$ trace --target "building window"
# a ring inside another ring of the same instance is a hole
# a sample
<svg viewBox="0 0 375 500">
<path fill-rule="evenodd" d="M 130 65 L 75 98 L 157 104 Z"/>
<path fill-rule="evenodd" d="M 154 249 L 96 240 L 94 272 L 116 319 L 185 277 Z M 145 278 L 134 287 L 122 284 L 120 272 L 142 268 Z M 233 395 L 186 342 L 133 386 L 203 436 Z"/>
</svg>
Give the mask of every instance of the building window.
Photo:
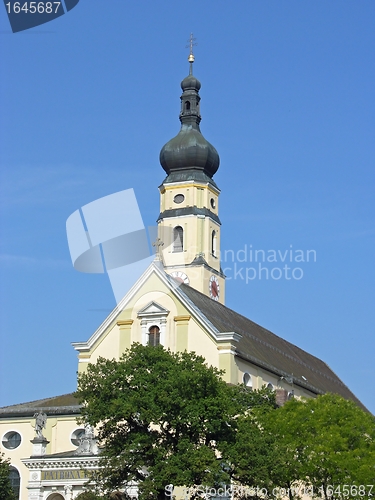
<svg viewBox="0 0 375 500">
<path fill-rule="evenodd" d="M 211 246 L 211 251 L 212 255 L 216 257 L 217 249 L 217 243 L 216 230 L 212 231 Z"/>
<path fill-rule="evenodd" d="M 74 431 L 71 436 L 71 442 L 74 446 L 78 447 L 80 444 L 80 439 L 82 439 L 84 437 L 85 433 L 85 429 L 81 428 L 79 428 Z"/>
<path fill-rule="evenodd" d="M 174 228 L 173 233 L 173 252 L 182 252 L 183 250 L 183 228 L 180 226 L 178 226 Z"/>
<path fill-rule="evenodd" d="M 152 346 L 156 346 L 160 345 L 160 330 L 158 326 L 153 326 L 149 328 L 149 334 L 148 345 Z"/>
<path fill-rule="evenodd" d="M 2 445 L 6 448 L 10 450 L 15 449 L 19 447 L 21 443 L 21 436 L 18 432 L 12 431 L 10 431 L 4 435 L 2 441 Z"/>
<path fill-rule="evenodd" d="M 266 387 L 266 388 L 272 390 L 273 392 L 274 388 L 273 384 L 269 382 Z"/>
<path fill-rule="evenodd" d="M 185 104 L 185 110 L 190 110 L 190 101 L 186 101 Z"/>
<path fill-rule="evenodd" d="M 174 203 L 179 204 L 183 202 L 185 198 L 183 194 L 178 194 L 174 196 Z"/>
<path fill-rule="evenodd" d="M 153 301 L 148 304 L 138 311 L 137 315 L 140 320 L 140 322 L 142 333 L 142 345 L 148 345 L 156 342 L 161 345 L 166 345 L 166 330 L 167 318 L 169 311 L 159 304 Z M 150 335 L 155 333 L 159 333 L 154 341 L 155 335 L 151 335 L 152 339 L 151 340 Z"/>
<path fill-rule="evenodd" d="M 20 475 L 18 471 L 15 467 L 11 466 L 10 467 L 9 478 L 11 486 L 14 492 L 16 499 L 19 499 L 20 487 Z"/>
<path fill-rule="evenodd" d="M 250 374 L 246 372 L 243 376 L 243 382 L 246 387 L 252 388 L 252 378 Z"/>
</svg>

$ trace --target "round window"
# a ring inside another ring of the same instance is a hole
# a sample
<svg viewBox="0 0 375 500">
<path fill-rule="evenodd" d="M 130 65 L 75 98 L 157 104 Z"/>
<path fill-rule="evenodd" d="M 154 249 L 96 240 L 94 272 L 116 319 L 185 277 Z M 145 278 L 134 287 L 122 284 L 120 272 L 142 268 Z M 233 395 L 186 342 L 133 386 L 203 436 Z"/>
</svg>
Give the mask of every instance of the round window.
<svg viewBox="0 0 375 500">
<path fill-rule="evenodd" d="M 185 198 L 183 194 L 176 194 L 174 198 L 174 202 L 177 204 L 179 204 L 183 202 Z"/>
<path fill-rule="evenodd" d="M 215 199 L 213 198 L 211 198 L 210 203 L 212 208 L 215 209 L 216 205 Z"/>
<path fill-rule="evenodd" d="M 80 439 L 82 439 L 85 434 L 85 430 L 83 428 L 79 428 L 74 431 L 71 436 L 71 442 L 73 445 L 78 447 L 80 444 Z"/>
<path fill-rule="evenodd" d="M 6 448 L 12 450 L 10 449 L 15 449 L 19 447 L 21 443 L 21 436 L 18 432 L 14 431 L 9 431 L 11 432 L 6 433 L 3 438 L 2 441 L 2 445 Z"/>
</svg>

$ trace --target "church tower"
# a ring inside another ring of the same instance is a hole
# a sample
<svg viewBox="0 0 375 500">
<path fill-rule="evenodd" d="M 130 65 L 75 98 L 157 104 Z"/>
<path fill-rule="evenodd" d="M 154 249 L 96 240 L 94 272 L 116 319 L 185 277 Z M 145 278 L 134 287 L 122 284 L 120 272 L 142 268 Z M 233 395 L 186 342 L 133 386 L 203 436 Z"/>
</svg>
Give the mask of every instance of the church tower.
<svg viewBox="0 0 375 500">
<path fill-rule="evenodd" d="M 160 187 L 160 214 L 158 220 L 158 238 L 162 246 L 159 251 L 167 273 L 220 302 L 224 304 L 225 290 L 225 277 L 220 266 L 220 228 L 221 224 L 218 214 L 218 202 L 220 191 L 213 179 L 220 162 L 218 152 L 202 135 L 199 125 L 201 120 L 199 91 L 202 85 L 193 74 L 194 55 L 190 49 L 189 61 L 190 65 L 189 75 L 181 82 L 182 91 L 180 116 L 181 129 L 178 135 L 165 144 L 160 153 L 160 162 L 167 175 Z"/>
</svg>

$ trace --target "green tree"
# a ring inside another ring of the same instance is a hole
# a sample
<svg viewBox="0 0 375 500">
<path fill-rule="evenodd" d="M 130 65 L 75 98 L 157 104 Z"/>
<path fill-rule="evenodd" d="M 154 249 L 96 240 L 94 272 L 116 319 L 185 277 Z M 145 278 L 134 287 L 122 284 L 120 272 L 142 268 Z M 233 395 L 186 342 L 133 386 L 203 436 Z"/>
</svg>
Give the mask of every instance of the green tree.
<svg viewBox="0 0 375 500">
<path fill-rule="evenodd" d="M 373 416 L 359 408 L 356 404 L 337 395 L 327 394 L 314 399 L 302 400 L 292 400 L 283 407 L 268 415 L 264 430 L 274 436 L 277 453 L 281 458 L 274 470 L 275 474 L 274 481 L 281 487 L 291 487 L 301 480 L 306 485 L 312 486 L 314 495 L 326 498 L 366 498 L 366 492 L 359 493 L 358 486 L 375 484 L 375 420 Z M 343 491 L 343 485 L 349 485 L 349 490 Z"/>
<path fill-rule="evenodd" d="M 230 466 L 231 476 L 234 481 L 247 487 L 246 496 L 259 496 L 259 489 L 266 488 L 269 497 L 277 497 L 279 493 L 292 499 L 301 497 L 304 492 L 310 495 L 334 499 L 365 498 L 375 481 L 375 420 L 372 415 L 362 410 L 355 404 L 336 395 L 326 394 L 315 399 L 301 400 L 293 399 L 273 412 L 273 405 L 256 404 L 254 400 L 251 408 L 237 418 L 236 440 L 225 444 L 225 455 Z M 360 485 L 371 485 L 365 487 L 360 489 Z"/>
<path fill-rule="evenodd" d="M 270 485 L 271 470 L 274 466 L 276 458 L 273 436 L 264 432 L 263 425 L 267 415 L 276 409 L 275 396 L 271 390 L 264 388 L 258 391 L 252 391 L 245 387 L 238 386 L 235 392 L 244 398 L 242 402 L 242 412 L 236 416 L 236 431 L 234 440 L 223 443 L 220 447 L 224 459 L 228 466 L 232 484 L 246 487 L 245 491 L 241 487 L 233 489 L 236 497 L 254 497 L 263 496 L 258 491 L 265 488 L 269 491 Z"/>
<path fill-rule="evenodd" d="M 103 500 L 104 498 L 104 497 L 97 494 L 92 491 L 85 491 L 81 493 L 76 497 L 76 500 Z"/>
<path fill-rule="evenodd" d="M 119 361 L 100 358 L 95 365 L 89 365 L 87 372 L 80 375 L 77 396 L 83 404 L 82 415 L 84 421 L 96 427 L 103 453 L 97 479 L 105 491 L 137 483 L 141 498 L 164 498 L 165 487 L 171 483 L 175 486 L 210 485 L 220 484 L 229 480 L 229 475 L 218 456 L 219 448 L 225 448 L 224 443 L 234 442 L 236 429 L 236 417 L 249 403 L 249 395 L 234 387 L 229 387 L 221 378 L 222 372 L 205 364 L 204 358 L 188 352 L 174 354 L 160 346 L 153 347 L 134 344 Z"/>
<path fill-rule="evenodd" d="M 0 499 L 5 500 L 16 500 L 16 498 L 10 482 L 9 476 L 10 472 L 10 467 L 9 460 L 5 459 L 3 454 L 0 453 Z"/>
</svg>

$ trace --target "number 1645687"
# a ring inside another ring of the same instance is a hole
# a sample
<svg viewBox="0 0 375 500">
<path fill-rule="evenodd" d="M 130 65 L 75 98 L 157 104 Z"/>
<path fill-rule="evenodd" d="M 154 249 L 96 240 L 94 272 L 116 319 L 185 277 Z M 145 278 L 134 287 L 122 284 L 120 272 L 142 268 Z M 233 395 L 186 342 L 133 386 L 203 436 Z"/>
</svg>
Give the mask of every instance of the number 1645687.
<svg viewBox="0 0 375 500">
<path fill-rule="evenodd" d="M 60 8 L 61 2 L 41 2 L 32 1 L 28 2 L 14 2 L 13 5 L 9 1 L 6 5 L 9 15 L 12 11 L 17 14 L 20 13 L 28 13 L 33 14 L 38 13 L 40 14 L 45 13 L 49 14 L 53 13 L 57 13 L 59 8 Z"/>
</svg>

